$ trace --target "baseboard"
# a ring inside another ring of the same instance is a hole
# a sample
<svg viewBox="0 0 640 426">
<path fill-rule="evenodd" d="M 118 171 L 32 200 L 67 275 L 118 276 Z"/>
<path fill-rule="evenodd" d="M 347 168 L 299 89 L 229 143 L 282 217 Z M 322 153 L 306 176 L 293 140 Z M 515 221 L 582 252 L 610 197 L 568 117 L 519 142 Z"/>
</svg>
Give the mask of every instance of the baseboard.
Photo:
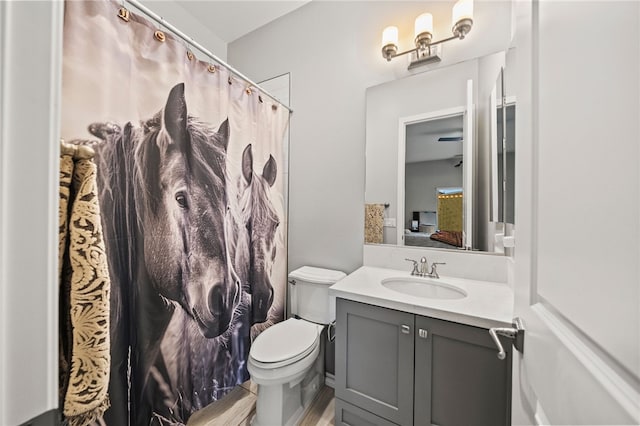
<svg viewBox="0 0 640 426">
<path fill-rule="evenodd" d="M 335 377 L 333 374 L 329 373 L 325 373 L 325 385 L 332 388 L 335 388 Z"/>
</svg>

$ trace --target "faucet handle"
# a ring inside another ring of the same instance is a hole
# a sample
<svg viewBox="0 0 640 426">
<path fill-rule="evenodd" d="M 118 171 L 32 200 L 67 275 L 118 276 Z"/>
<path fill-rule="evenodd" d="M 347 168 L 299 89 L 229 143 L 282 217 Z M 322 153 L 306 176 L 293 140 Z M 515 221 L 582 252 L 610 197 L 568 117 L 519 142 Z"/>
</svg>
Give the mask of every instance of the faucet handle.
<svg viewBox="0 0 640 426">
<path fill-rule="evenodd" d="M 433 262 L 431 266 L 431 270 L 428 275 L 434 278 L 439 278 L 439 276 L 437 272 L 437 265 L 446 265 L 446 263 L 444 262 Z"/>
<path fill-rule="evenodd" d="M 407 261 L 412 262 L 413 270 L 411 271 L 411 275 L 417 275 L 419 274 L 418 269 L 418 262 L 415 260 L 407 258 L 404 259 Z"/>
</svg>

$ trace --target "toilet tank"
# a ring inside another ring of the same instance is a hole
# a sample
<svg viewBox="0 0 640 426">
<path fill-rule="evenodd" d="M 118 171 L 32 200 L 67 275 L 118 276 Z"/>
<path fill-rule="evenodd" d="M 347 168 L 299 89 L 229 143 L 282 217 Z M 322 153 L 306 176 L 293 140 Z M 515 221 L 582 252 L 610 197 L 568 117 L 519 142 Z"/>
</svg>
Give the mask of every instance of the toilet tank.
<svg viewBox="0 0 640 426">
<path fill-rule="evenodd" d="M 291 312 L 291 316 L 297 316 L 305 320 L 321 324 L 329 324 L 335 320 L 335 300 L 331 300 L 328 291 L 329 287 L 347 275 L 343 272 L 334 270 L 304 266 L 293 271 L 289 275 L 289 289 Z"/>
</svg>

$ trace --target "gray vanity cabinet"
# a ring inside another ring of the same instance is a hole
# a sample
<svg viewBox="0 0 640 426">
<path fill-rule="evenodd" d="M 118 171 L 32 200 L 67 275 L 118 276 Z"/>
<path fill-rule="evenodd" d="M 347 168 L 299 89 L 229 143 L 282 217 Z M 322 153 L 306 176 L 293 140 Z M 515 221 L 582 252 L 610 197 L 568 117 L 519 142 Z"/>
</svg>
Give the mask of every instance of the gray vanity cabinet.
<svg viewBox="0 0 640 426">
<path fill-rule="evenodd" d="M 434 425 L 441 426 L 464 425 L 484 425 L 497 426 L 510 424 L 511 384 L 511 347 L 509 341 L 501 339 L 507 353 L 506 360 L 497 359 L 497 350 L 487 330 L 480 328 L 412 314 L 338 298 L 337 307 L 335 392 L 336 396 L 336 425 Z"/>
<path fill-rule="evenodd" d="M 496 346 L 486 329 L 416 315 L 415 370 L 414 396 L 415 400 L 414 425 L 425 426 L 437 425 L 442 426 L 454 425 L 497 426 L 511 424 L 511 343 L 506 339 L 500 339 L 507 355 L 504 360 L 498 359 Z"/>
<path fill-rule="evenodd" d="M 415 318 L 413 314 L 393 310 L 345 300 L 337 298 L 336 322 L 336 362 L 335 385 L 336 397 L 347 403 L 388 420 L 395 424 L 408 425 L 413 423 L 413 378 L 414 339 L 413 334 Z M 336 419 L 336 424 L 340 424 L 337 420 L 346 414 L 340 412 Z M 354 410 L 346 410 L 355 416 Z M 354 424 L 368 424 L 362 421 Z M 373 424 L 383 424 L 374 420 Z"/>
</svg>

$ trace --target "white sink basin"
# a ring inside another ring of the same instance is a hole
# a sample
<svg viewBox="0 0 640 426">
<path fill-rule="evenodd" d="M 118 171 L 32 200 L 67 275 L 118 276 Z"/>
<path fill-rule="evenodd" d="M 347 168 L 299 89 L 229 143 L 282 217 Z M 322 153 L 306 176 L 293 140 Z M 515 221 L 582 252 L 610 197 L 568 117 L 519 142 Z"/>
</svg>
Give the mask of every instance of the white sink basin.
<svg viewBox="0 0 640 426">
<path fill-rule="evenodd" d="M 382 286 L 394 291 L 418 297 L 436 299 L 459 299 L 464 298 L 468 295 L 464 290 L 436 279 L 416 277 L 398 277 L 396 278 L 388 278 L 381 281 Z"/>
</svg>

